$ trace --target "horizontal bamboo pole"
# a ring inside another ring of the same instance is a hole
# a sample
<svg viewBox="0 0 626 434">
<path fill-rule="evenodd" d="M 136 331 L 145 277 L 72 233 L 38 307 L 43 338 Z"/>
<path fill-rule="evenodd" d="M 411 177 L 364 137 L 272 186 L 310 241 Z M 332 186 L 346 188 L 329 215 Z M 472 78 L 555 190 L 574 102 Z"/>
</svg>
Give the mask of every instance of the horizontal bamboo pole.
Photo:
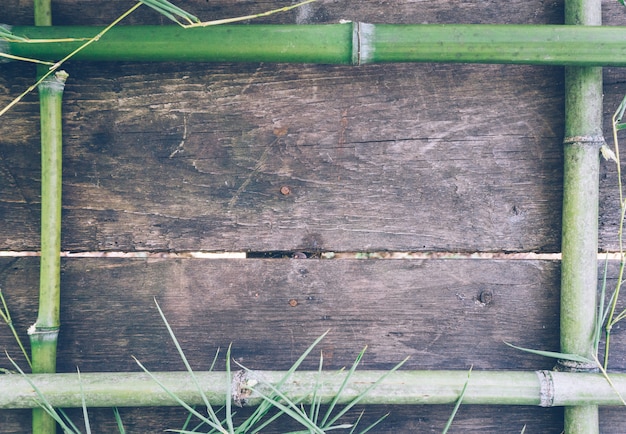
<svg viewBox="0 0 626 434">
<path fill-rule="evenodd" d="M 607 406 L 622 405 L 617 392 L 626 397 L 626 374 L 612 374 L 613 389 L 602 375 L 545 371 L 530 372 L 514 371 L 472 371 L 462 404 L 559 406 L 598 404 Z M 27 376 L 54 407 L 81 407 L 81 387 L 87 407 L 101 407 L 174 406 L 179 405 L 146 373 L 81 373 L 79 378 L 78 374 L 31 374 Z M 463 371 L 395 371 L 388 376 L 362 399 L 361 404 L 450 404 L 457 400 L 469 374 Z M 324 372 L 320 375 L 317 371 L 295 372 L 280 388 L 291 400 L 310 403 L 315 385 L 319 378 L 321 386 L 316 394 L 325 403 L 329 403 L 334 397 L 347 372 Z M 30 383 L 21 375 L 0 375 L 0 409 L 38 407 L 39 399 Z M 201 404 L 202 400 L 188 372 L 159 372 L 153 374 L 171 391 L 190 404 Z M 212 405 L 223 405 L 230 391 L 226 389 L 226 372 L 195 372 L 196 377 Z M 379 379 L 385 371 L 356 371 L 341 395 L 339 403 L 346 403 L 353 399 Z M 265 394 L 272 394 L 266 383 L 277 385 L 286 372 L 277 371 L 254 371 L 236 385 L 237 390 L 251 379 L 261 380 L 256 387 Z M 253 394 L 248 400 L 248 405 L 258 405 L 261 400 Z"/>
<path fill-rule="evenodd" d="M 315 63 L 330 64 L 360 64 L 390 62 L 447 62 L 598 66 L 626 66 L 626 27 L 557 25 L 462 25 L 420 24 L 408 25 L 351 23 L 312 25 L 224 25 L 201 28 L 185 29 L 179 26 L 115 26 L 98 41 L 76 54 L 75 60 L 102 61 L 173 61 Z M 81 45 L 85 41 L 46 43 L 36 43 L 0 40 L 0 52 L 10 55 L 53 61 L 59 60 Z M 31 39 L 90 38 L 99 33 L 104 27 L 60 26 L 44 27 L 22 26 L 3 26 L 12 30 L 15 35 Z"/>
</svg>

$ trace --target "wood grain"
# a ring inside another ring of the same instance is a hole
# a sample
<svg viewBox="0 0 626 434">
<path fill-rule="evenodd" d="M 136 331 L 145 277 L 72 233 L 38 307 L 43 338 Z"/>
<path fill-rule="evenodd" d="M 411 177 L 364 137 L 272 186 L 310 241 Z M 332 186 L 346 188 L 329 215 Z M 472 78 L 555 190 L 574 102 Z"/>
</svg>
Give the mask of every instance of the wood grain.
<svg viewBox="0 0 626 434">
<path fill-rule="evenodd" d="M 560 434 L 563 428 L 562 423 L 563 413 L 561 408 L 547 409 L 530 407 L 476 406 L 462 406 L 456 416 L 449 433 L 502 433 L 519 434 L 525 424 L 527 432 L 540 432 L 544 434 Z M 406 433 L 420 433 L 437 434 L 441 433 L 452 411 L 452 406 L 368 406 L 349 413 L 345 422 L 354 422 L 362 410 L 364 410 L 363 420 L 359 426 L 364 428 L 385 414 L 390 413 L 388 417 L 372 431 L 378 434 Z M 180 429 L 183 425 L 186 415 L 180 408 L 147 408 L 139 409 L 121 408 L 120 412 L 127 434 L 161 433 L 166 429 Z M 0 410 L 0 431 L 4 434 L 22 434 L 28 430 L 30 415 L 28 411 L 12 412 Z M 90 424 L 94 432 L 118 433 L 111 409 L 89 409 Z M 262 431 L 268 434 L 282 434 L 289 430 L 303 429 L 299 426 L 281 421 L 281 425 Z M 620 423 L 622 419 L 605 419 L 607 413 L 603 413 L 602 433 L 620 434 L 621 432 L 605 422 Z M 67 412 L 75 422 L 82 422 L 82 416 L 79 411 L 71 410 Z M 238 415 L 248 414 L 243 410 L 238 410 Z"/>
<path fill-rule="evenodd" d="M 184 368 L 156 311 L 153 298 L 157 298 L 194 369 L 207 369 L 218 347 L 224 349 L 232 342 L 234 359 L 254 369 L 287 369 L 316 337 L 330 328 L 330 333 L 320 345 L 327 370 L 347 366 L 366 344 L 368 348 L 361 369 L 387 369 L 408 355 L 407 369 L 551 369 L 553 361 L 509 348 L 503 340 L 531 348 L 556 349 L 558 345 L 558 262 L 548 261 L 446 260 L 260 260 L 199 260 L 64 259 L 63 264 L 62 328 L 59 351 L 59 371 L 126 371 L 138 370 L 130 355 L 136 356 L 152 370 L 179 370 Z M 560 432 L 561 410 L 465 406 L 457 421 L 457 432 L 502 432 L 503 426 L 515 433 L 522 425 L 547 427 L 540 432 Z M 36 258 L 1 259 L 0 283 L 20 333 L 35 319 Z M 394 415 L 380 432 L 439 432 L 451 408 L 433 407 L 368 408 L 371 418 L 391 410 Z M 176 409 L 130 410 L 123 411 L 132 433 L 176 425 L 182 416 Z M 617 327 L 613 335 L 611 369 L 625 370 L 623 333 Z M 23 363 L 7 327 L 0 328 L 0 346 Z M 8 427 L 24 427 L 23 412 L 0 411 Z M 110 427 L 113 422 L 110 410 L 95 411 L 95 426 Z M 606 420 L 622 424 L 623 414 L 610 410 Z M 316 369 L 317 363 L 314 356 L 304 363 L 303 369 Z M 616 275 L 617 267 L 612 263 L 609 276 Z M 6 359 L 0 367 L 11 368 Z M 218 369 L 224 368 L 221 357 Z"/>
<path fill-rule="evenodd" d="M 71 78 L 66 89 L 64 116 L 65 143 L 63 248 L 67 250 L 337 250 L 557 251 L 559 243 L 562 92 L 561 69 L 517 66 L 422 65 L 374 65 L 361 68 L 294 65 L 67 64 Z M 270 22 L 333 22 L 347 18 L 375 22 L 558 22 L 556 2 L 517 2 L 507 4 L 460 2 L 418 3 L 401 0 L 391 7 L 385 2 L 360 2 L 357 9 L 344 2 L 319 2 L 297 11 L 268 18 Z M 0 208 L 7 221 L 0 230 L 0 249 L 37 249 L 39 170 L 36 102 L 33 98 L 0 124 L 2 143 L 0 173 L 7 188 L 0 191 Z M 66 0 L 55 3 L 54 15 L 60 24 L 103 22 L 121 13 L 127 2 L 113 1 L 95 9 L 87 3 Z M 239 14 L 253 6 L 263 9 L 284 6 L 284 2 L 195 2 L 189 8 L 198 7 L 198 15 Z M 29 68 L 10 65 L 0 76 L 0 105 L 29 83 Z M 21 2 L 10 7 L 9 21 L 18 23 L 31 14 L 28 6 Z M 164 22 L 154 11 L 144 10 L 131 18 L 128 23 Z M 286 184 L 293 192 L 285 198 L 279 191 Z"/>
<path fill-rule="evenodd" d="M 138 370 L 130 356 L 135 355 L 151 369 L 183 369 L 155 308 L 154 297 L 158 300 L 196 369 L 206 368 L 216 349 L 232 345 L 235 358 L 257 369 L 287 369 L 317 336 L 332 330 L 321 346 L 329 369 L 346 366 L 366 344 L 368 348 L 363 369 L 387 368 L 410 355 L 406 368 L 415 369 L 503 369 L 530 369 L 549 368 L 553 362 L 512 349 L 503 344 L 504 340 L 524 346 L 558 348 L 558 262 L 467 260 L 271 260 L 253 259 L 231 260 L 191 260 L 65 259 L 62 267 L 62 328 L 59 351 L 59 372 L 74 371 L 77 365 L 83 371 Z M 2 260 L 1 283 L 18 328 L 23 331 L 35 318 L 34 290 L 37 283 L 37 258 Z M 13 355 L 17 353 L 8 330 L 2 328 L 1 341 Z M 310 360 L 306 368 L 316 369 L 316 360 Z"/>
<path fill-rule="evenodd" d="M 152 370 L 184 369 L 153 304 L 156 296 L 195 370 L 208 368 L 216 349 L 232 343 L 235 360 L 254 368 L 287 369 L 316 337 L 328 329 L 332 330 L 320 346 L 328 370 L 348 365 L 366 344 L 368 348 L 361 369 L 389 368 L 408 355 L 407 369 L 498 369 L 549 368 L 553 362 L 505 347 L 503 339 L 530 346 L 558 345 L 558 264 L 552 262 L 353 260 L 173 260 L 65 259 L 63 265 L 63 320 L 59 351 L 59 371 L 88 371 L 139 370 L 130 357 L 134 355 Z M 544 426 L 543 432 L 560 432 L 561 411 L 523 408 L 505 409 L 481 407 L 463 408 L 457 421 L 458 432 L 502 432 L 500 427 Z M 32 289 L 37 286 L 35 257 L 2 261 L 1 284 L 19 330 L 23 331 L 35 315 Z M 440 432 L 451 410 L 450 406 L 418 407 L 368 407 L 366 417 L 371 421 L 391 410 L 392 416 L 377 432 Z M 127 432 L 156 432 L 165 427 L 181 427 L 184 414 L 178 409 L 122 409 Z M 0 432 L 24 432 L 29 420 L 28 412 L 2 411 L 0 417 L 6 418 Z M 98 432 L 115 431 L 111 410 L 92 410 L 91 422 Z M 0 328 L 0 347 L 17 356 L 16 346 L 6 328 Z M 302 368 L 316 369 L 317 361 L 312 356 Z M 274 432 L 285 432 L 287 426 L 279 425 Z M 0 366 L 9 366 L 6 359 Z"/>
<path fill-rule="evenodd" d="M 408 0 L 377 0 L 349 1 L 320 0 L 297 10 L 258 19 L 254 22 L 291 23 L 305 24 L 309 23 L 336 22 L 341 19 L 378 23 L 491 23 L 514 24 L 520 23 L 557 24 L 562 23 L 562 1 L 531 0 L 527 1 L 515 0 L 504 3 L 495 0 L 477 1 L 435 1 L 431 2 Z M 65 24 L 97 25 L 108 24 L 133 5 L 125 0 L 112 0 L 96 6 L 93 2 L 74 0 L 56 0 L 52 6 L 53 22 L 58 25 Z M 258 13 L 294 4 L 295 2 L 283 0 L 217 0 L 209 2 L 202 0 L 188 0 L 179 5 L 204 20 L 234 17 Z M 20 0 L 4 0 L 6 7 L 3 13 L 3 21 L 15 25 L 31 25 L 33 18 L 32 2 Z M 148 8 L 142 8 L 124 20 L 125 24 L 171 24 L 169 20 Z"/>
<path fill-rule="evenodd" d="M 63 248 L 67 250 L 336 250 L 558 251 L 560 235 L 562 79 L 560 69 L 511 66 L 429 65 L 381 65 L 359 68 L 281 65 L 153 65 L 147 73 L 145 64 L 82 65 L 70 72 L 73 78 L 66 88 L 65 119 Z M 34 112 L 27 123 L 24 119 L 0 124 L 3 139 L 2 170 L 10 187 L 0 200 L 8 217 L 1 249 L 37 249 L 38 205 L 38 143 Z M 291 195 L 280 194 L 281 186 L 289 186 Z"/>
</svg>

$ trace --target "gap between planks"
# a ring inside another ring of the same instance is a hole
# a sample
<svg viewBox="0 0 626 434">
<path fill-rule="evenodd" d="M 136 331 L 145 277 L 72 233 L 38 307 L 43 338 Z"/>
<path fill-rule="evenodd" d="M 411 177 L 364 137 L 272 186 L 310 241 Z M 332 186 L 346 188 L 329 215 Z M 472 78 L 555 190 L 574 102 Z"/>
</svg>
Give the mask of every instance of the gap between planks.
<svg viewBox="0 0 626 434">
<path fill-rule="evenodd" d="M 521 252 L 512 253 L 498 252 L 493 253 L 483 252 L 348 252 L 318 252 L 312 257 L 324 259 L 376 259 L 380 260 L 399 259 L 416 259 L 420 260 L 431 259 L 485 259 L 490 260 L 494 259 L 511 260 L 550 260 L 561 261 L 561 253 L 543 253 Z M 150 258 L 173 259 L 185 258 L 212 259 L 231 259 L 262 258 L 271 259 L 282 258 L 305 259 L 312 256 L 303 252 L 282 252 L 278 255 L 272 256 L 270 252 L 217 252 L 195 251 L 171 252 L 135 252 L 113 251 L 101 251 L 79 252 L 64 251 L 59 254 L 66 258 L 132 258 L 145 259 Z M 41 256 L 39 251 L 0 251 L 0 257 L 28 257 Z M 598 254 L 598 260 L 619 260 L 621 255 L 617 252 L 604 252 Z"/>
<path fill-rule="evenodd" d="M 510 253 L 498 252 L 371 252 L 323 252 L 314 254 L 317 259 L 376 259 L 380 260 L 391 259 L 416 259 L 420 260 L 431 259 L 482 259 L 491 260 L 495 259 L 510 260 L 548 260 L 561 261 L 561 253 L 544 253 L 522 252 Z M 217 252 L 195 251 L 169 252 L 135 252 L 113 251 L 100 251 L 80 252 L 62 251 L 59 256 L 67 258 L 130 258 L 145 259 L 149 258 L 174 259 L 232 259 L 263 258 L 264 254 L 268 255 L 263 259 L 306 259 L 312 256 L 299 252 L 279 252 L 283 255 L 271 256 L 272 252 Z M 0 251 L 0 257 L 33 257 L 40 256 L 40 251 Z M 599 252 L 597 260 L 621 260 L 620 252 Z"/>
</svg>

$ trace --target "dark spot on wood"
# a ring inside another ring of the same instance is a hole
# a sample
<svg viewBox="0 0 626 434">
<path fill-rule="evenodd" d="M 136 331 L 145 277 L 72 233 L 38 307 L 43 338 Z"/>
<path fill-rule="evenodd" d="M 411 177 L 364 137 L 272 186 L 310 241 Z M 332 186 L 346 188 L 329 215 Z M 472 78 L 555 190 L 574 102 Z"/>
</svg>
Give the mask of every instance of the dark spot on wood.
<svg viewBox="0 0 626 434">
<path fill-rule="evenodd" d="M 493 292 L 490 290 L 484 290 L 480 292 L 479 297 L 479 301 L 484 304 L 487 305 L 491 304 L 493 301 Z"/>
</svg>

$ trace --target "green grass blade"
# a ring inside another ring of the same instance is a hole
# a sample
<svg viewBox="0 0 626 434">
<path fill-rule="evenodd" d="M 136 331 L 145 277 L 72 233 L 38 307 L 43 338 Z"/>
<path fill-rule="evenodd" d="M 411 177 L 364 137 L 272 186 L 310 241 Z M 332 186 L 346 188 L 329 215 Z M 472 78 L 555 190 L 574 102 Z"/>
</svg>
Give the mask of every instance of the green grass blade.
<svg viewBox="0 0 626 434">
<path fill-rule="evenodd" d="M 137 359 L 134 356 L 133 358 L 140 368 L 156 382 L 166 394 L 176 401 L 180 406 L 184 408 L 198 418 L 203 421 L 208 425 L 217 430 L 221 433 L 228 434 L 219 423 L 216 424 L 200 413 L 173 393 L 153 374 Z M 181 432 L 183 431 L 170 430 L 176 432 Z"/>
<path fill-rule="evenodd" d="M 384 374 L 376 381 L 367 388 L 360 394 L 342 409 L 338 414 L 333 417 L 329 423 L 332 424 L 346 413 L 357 404 L 372 390 L 386 378 L 392 373 L 399 369 L 410 357 L 407 357 L 399 363 L 390 370 Z"/>
<path fill-rule="evenodd" d="M 78 367 L 77 369 L 77 373 L 79 378 L 79 382 L 81 398 L 81 405 L 83 413 L 83 417 L 85 426 L 86 434 L 91 434 L 91 431 L 89 419 L 84 393 L 82 385 L 82 381 L 80 381 L 80 371 Z"/>
<path fill-rule="evenodd" d="M 118 430 L 120 434 L 125 434 L 126 432 L 122 421 L 121 416 L 117 407 L 113 407 L 114 416 Z"/>
<path fill-rule="evenodd" d="M 140 2 L 153 9 L 175 22 L 182 26 L 183 24 L 175 17 L 177 16 L 191 24 L 200 22 L 200 20 L 195 16 L 175 5 L 166 0 L 140 0 Z"/>
<path fill-rule="evenodd" d="M 364 434 L 368 432 L 378 425 L 379 424 L 385 419 L 389 416 L 390 413 L 387 413 L 381 417 L 376 421 L 367 427 L 365 430 L 361 431 L 360 430 L 360 434 Z"/>
<path fill-rule="evenodd" d="M 520 347 L 509 343 L 505 341 L 502 341 L 507 345 L 513 348 L 523 351 L 542 356 L 552 358 L 572 361 L 589 364 L 595 364 L 595 361 L 584 357 L 579 355 L 547 351 L 537 350 Z"/>
<path fill-rule="evenodd" d="M 456 402 L 452 412 L 443 430 L 442 434 L 446 434 L 451 426 L 460 406 L 462 402 L 468 386 L 472 369 L 473 368 L 469 368 L 468 375 L 460 394 Z"/>
<path fill-rule="evenodd" d="M 625 95 L 617 109 L 615 114 L 614 116 L 617 123 L 620 123 L 626 111 L 626 95 Z"/>
<path fill-rule="evenodd" d="M 310 345 L 277 383 L 275 387 L 278 389 L 283 385 L 302 363 L 310 353 L 329 332 L 331 330 L 328 330 L 320 336 Z M 255 413 L 240 426 L 241 432 L 245 432 L 253 426 L 270 410 L 272 406 L 270 400 L 264 400 L 262 404 L 260 404 Z M 253 371 L 238 363 L 241 368 L 250 373 L 253 373 Z M 275 386 L 268 385 L 273 388 Z"/>
<path fill-rule="evenodd" d="M 29 366 L 32 370 L 32 363 L 27 351 L 26 351 L 18 334 L 13 324 L 11 316 L 5 298 L 0 287 L 0 300 L 2 304 L 2 309 L 0 309 L 0 316 L 3 320 L 8 326 L 12 333 L 17 343 Z"/>
<path fill-rule="evenodd" d="M 364 411 L 361 411 L 360 415 L 359 413 L 359 416 L 356 421 L 355 421 L 349 434 L 353 434 L 361 420 L 364 414 Z"/>
<path fill-rule="evenodd" d="M 350 379 L 356 370 L 357 367 L 363 357 L 367 347 L 364 347 L 361 351 L 353 363 L 350 369 L 346 375 L 335 396 L 331 402 L 321 423 L 321 426 L 325 426 L 331 415 L 339 399 L 341 394 L 345 388 Z"/>
<path fill-rule="evenodd" d="M 7 29 L 7 28 L 0 24 L 0 39 L 12 42 L 14 41 L 19 42 L 28 42 L 30 41 L 26 38 L 16 35 Z"/>
<path fill-rule="evenodd" d="M 67 423 L 70 427 L 72 431 L 67 431 L 71 433 L 81 434 L 81 432 L 78 428 L 72 421 L 69 417 L 65 412 L 64 410 L 59 408 L 60 409 L 56 409 L 60 415 Z"/>
<path fill-rule="evenodd" d="M 40 390 L 34 383 L 23 371 L 17 364 L 9 355 L 5 350 L 5 355 L 15 368 L 22 376 L 28 383 L 33 389 L 37 395 L 39 399 L 39 403 L 40 407 L 54 419 L 64 431 L 66 433 L 75 433 L 80 434 L 74 425 L 74 429 L 70 428 L 56 410 L 50 403 L 43 394 Z"/>
<path fill-rule="evenodd" d="M 607 282 L 609 257 L 607 253 L 604 267 L 601 290 L 596 323 L 594 330 L 594 337 L 593 341 L 594 345 L 594 354 L 598 355 L 600 341 L 602 336 L 602 330 L 610 311 L 609 305 L 610 307 L 615 291 L 612 295 L 610 303 L 605 310 L 605 302 Z M 605 366 L 608 361 L 605 360 Z"/>
<path fill-rule="evenodd" d="M 282 402 L 272 396 L 263 393 L 257 390 L 255 390 L 262 398 L 276 408 L 277 408 L 308 429 L 313 433 L 320 434 L 324 434 L 324 431 L 314 424 L 308 417 L 306 413 L 299 408 L 297 404 L 293 402 L 281 392 L 276 387 L 269 383 L 265 383 Z M 283 404 L 284 401 L 287 405 Z"/>
<path fill-rule="evenodd" d="M 213 371 L 214 368 L 218 358 L 220 352 L 220 348 L 218 346 L 218 348 L 211 364 L 208 370 L 211 371 Z"/>
<path fill-rule="evenodd" d="M 225 403 L 226 409 L 226 421 L 227 427 L 230 433 L 234 433 L 233 423 L 232 416 L 232 380 L 230 359 L 231 357 L 231 344 L 228 348 L 226 356 L 226 371 L 227 373 L 226 378 L 227 378 Z"/>
<path fill-rule="evenodd" d="M 323 351 L 320 354 L 320 360 L 318 366 L 318 373 L 315 387 L 313 392 L 312 401 L 309 414 L 310 419 L 317 423 L 319 417 L 319 413 L 321 408 L 321 398 L 318 399 L 318 393 L 320 385 L 320 380 L 322 375 L 323 363 Z"/>
<path fill-rule="evenodd" d="M 184 364 L 200 394 L 207 409 L 208 413 L 215 425 L 220 424 L 220 420 L 215 413 L 203 389 L 200 385 L 179 343 L 155 297 L 154 301 L 158 311 L 167 329 Z"/>
</svg>

